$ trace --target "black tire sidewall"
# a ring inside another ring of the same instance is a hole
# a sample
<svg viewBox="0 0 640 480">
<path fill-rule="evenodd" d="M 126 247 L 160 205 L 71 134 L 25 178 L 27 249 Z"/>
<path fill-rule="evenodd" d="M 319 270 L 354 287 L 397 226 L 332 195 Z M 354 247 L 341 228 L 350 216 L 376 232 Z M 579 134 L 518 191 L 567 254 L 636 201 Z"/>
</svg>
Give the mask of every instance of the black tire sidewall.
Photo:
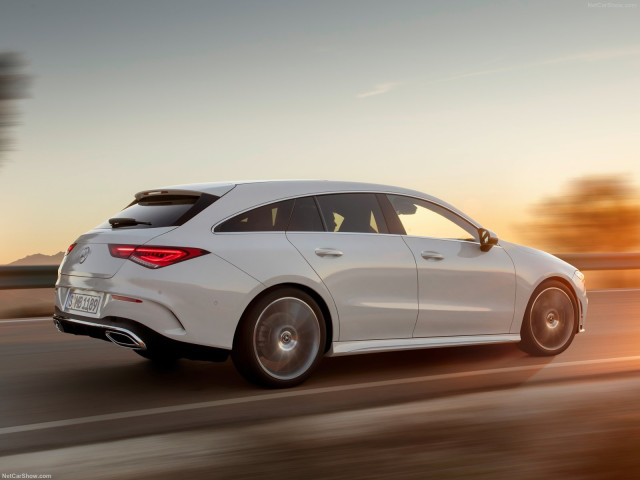
<svg viewBox="0 0 640 480">
<path fill-rule="evenodd" d="M 285 388 L 297 385 L 305 381 L 315 369 L 321 360 L 323 355 L 326 342 L 326 328 L 324 316 L 317 303 L 312 296 L 297 288 L 291 287 L 283 287 L 272 291 L 260 297 L 249 306 L 242 317 L 235 335 L 231 356 L 235 366 L 242 375 L 248 380 L 259 385 L 271 388 Z M 254 352 L 253 339 L 253 333 L 257 322 L 261 314 L 267 306 L 278 299 L 285 297 L 294 297 L 306 303 L 313 311 L 317 319 L 320 332 L 320 339 L 318 351 L 312 363 L 304 373 L 294 378 L 283 380 L 271 376 L 261 366 Z"/>
</svg>

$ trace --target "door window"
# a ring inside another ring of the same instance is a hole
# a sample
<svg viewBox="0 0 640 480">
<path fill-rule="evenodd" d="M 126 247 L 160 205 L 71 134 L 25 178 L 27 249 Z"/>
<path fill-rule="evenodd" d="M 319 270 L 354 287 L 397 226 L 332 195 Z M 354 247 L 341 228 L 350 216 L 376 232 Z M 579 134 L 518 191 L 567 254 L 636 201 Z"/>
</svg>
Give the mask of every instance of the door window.
<svg viewBox="0 0 640 480">
<path fill-rule="evenodd" d="M 328 232 L 378 233 L 389 233 L 379 204 L 375 195 L 368 193 L 350 193 L 346 194 L 323 195 L 317 197 L 325 224 Z"/>
<path fill-rule="evenodd" d="M 395 195 L 387 195 L 387 196 L 407 235 L 425 237 L 474 241 L 478 241 L 478 233 L 476 228 L 464 219 L 452 212 L 435 204 L 411 197 Z"/>
</svg>

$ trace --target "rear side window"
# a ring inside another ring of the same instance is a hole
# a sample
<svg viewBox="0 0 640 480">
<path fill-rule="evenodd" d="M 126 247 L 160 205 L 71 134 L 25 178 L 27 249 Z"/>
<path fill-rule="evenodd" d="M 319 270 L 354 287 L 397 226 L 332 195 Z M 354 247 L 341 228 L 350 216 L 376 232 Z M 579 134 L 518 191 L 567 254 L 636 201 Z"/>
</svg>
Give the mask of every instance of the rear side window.
<svg viewBox="0 0 640 480">
<path fill-rule="evenodd" d="M 256 208 L 238 215 L 217 226 L 214 231 L 217 232 L 256 232 L 285 231 L 290 218 L 294 202 L 292 199 Z"/>
<path fill-rule="evenodd" d="M 375 195 L 368 193 L 351 193 L 345 194 L 324 195 L 317 197 L 328 232 L 380 233 L 389 233 L 384 219 L 381 208 Z"/>
<path fill-rule="evenodd" d="M 207 194 L 199 195 L 157 195 L 145 197 L 134 201 L 111 218 L 134 219 L 138 224 L 125 225 L 117 228 L 152 228 L 182 225 L 216 201 L 219 197 Z M 101 224 L 96 228 L 113 228 L 108 220 Z"/>
</svg>

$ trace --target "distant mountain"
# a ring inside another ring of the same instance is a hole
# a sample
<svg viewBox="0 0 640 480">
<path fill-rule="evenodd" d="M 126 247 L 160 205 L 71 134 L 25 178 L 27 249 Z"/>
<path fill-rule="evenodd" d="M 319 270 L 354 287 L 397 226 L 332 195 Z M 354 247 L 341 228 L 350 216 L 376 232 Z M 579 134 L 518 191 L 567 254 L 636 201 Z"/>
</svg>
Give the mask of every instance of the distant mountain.
<svg viewBox="0 0 640 480">
<path fill-rule="evenodd" d="M 22 266 L 45 265 L 58 265 L 61 263 L 64 256 L 64 252 L 59 252 L 53 255 L 38 254 L 28 255 L 28 256 L 8 264 L 12 266 Z"/>
</svg>

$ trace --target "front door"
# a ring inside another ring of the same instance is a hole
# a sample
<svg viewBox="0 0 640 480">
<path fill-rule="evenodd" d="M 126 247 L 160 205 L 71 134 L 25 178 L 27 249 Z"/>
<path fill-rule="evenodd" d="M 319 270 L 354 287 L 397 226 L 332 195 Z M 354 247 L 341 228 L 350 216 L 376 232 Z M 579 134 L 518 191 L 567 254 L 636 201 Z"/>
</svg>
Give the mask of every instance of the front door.
<svg viewBox="0 0 640 480">
<path fill-rule="evenodd" d="M 387 195 L 407 234 L 402 237 L 412 251 L 418 269 L 419 313 L 413 337 L 461 336 L 508 333 L 513 319 L 515 296 L 515 270 L 512 260 L 500 246 L 495 246 L 487 252 L 481 251 L 476 227 L 455 213 L 433 203 L 410 197 Z"/>
</svg>

